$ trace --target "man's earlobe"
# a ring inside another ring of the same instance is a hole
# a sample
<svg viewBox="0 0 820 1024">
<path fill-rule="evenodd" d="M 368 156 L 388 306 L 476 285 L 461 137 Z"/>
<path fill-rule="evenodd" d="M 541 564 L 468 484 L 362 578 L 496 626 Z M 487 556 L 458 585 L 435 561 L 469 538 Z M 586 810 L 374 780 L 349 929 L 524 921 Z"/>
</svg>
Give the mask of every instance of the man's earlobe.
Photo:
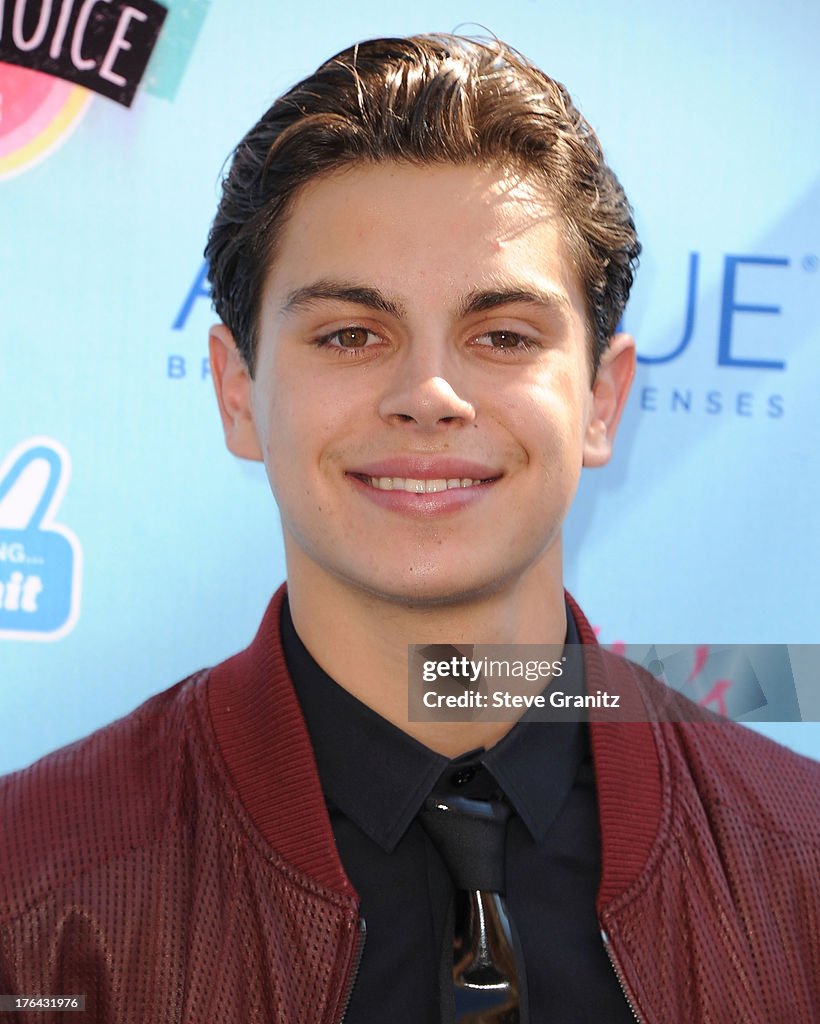
<svg viewBox="0 0 820 1024">
<path fill-rule="evenodd" d="M 209 337 L 210 366 L 227 446 L 232 453 L 241 458 L 257 461 L 263 460 L 251 406 L 251 380 L 248 368 L 236 345 L 231 331 L 223 324 L 212 326 Z"/>
<path fill-rule="evenodd" d="M 615 334 L 602 357 L 592 389 L 592 404 L 584 442 L 583 463 L 584 467 L 597 467 L 605 465 L 611 458 L 614 438 L 629 392 L 636 368 L 636 352 L 634 339 L 629 334 Z"/>
</svg>

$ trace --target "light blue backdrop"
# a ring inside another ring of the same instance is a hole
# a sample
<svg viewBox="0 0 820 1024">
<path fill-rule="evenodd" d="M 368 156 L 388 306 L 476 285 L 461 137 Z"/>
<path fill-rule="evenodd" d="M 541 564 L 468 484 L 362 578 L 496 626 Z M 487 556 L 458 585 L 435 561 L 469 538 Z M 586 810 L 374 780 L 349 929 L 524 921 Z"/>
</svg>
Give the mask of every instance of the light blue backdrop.
<svg viewBox="0 0 820 1024">
<path fill-rule="evenodd" d="M 144 698 L 246 644 L 284 571 L 277 516 L 262 471 L 227 455 L 204 362 L 211 311 L 196 289 L 205 235 L 217 201 L 219 170 L 232 147 L 274 97 L 330 54 L 358 38 L 482 25 L 515 45 L 567 85 L 596 129 L 634 204 L 645 251 L 626 321 L 644 358 L 612 466 L 587 474 L 566 531 L 567 583 L 609 643 L 818 643 L 820 461 L 817 439 L 820 219 L 816 69 L 820 7 L 790 0 L 776 12 L 761 1 L 614 4 L 419 0 L 406 14 L 367 0 L 344 6 L 310 0 L 297 4 L 215 1 L 168 5 L 203 19 L 179 73 L 174 98 L 142 89 L 130 110 L 94 96 L 69 138 L 35 166 L 0 182 L 3 317 L 0 356 L 0 462 L 40 444 L 56 455 L 27 463 L 0 502 L 0 574 L 6 582 L 5 604 L 22 604 L 26 579 L 40 571 L 57 580 L 64 604 L 34 620 L 7 608 L 0 646 L 0 772 L 17 767 L 130 710 Z M 820 757 L 819 727 L 803 723 L 777 731 L 778 738 Z M 16 563 L 22 545 L 42 560 Z M 17 594 L 7 588 L 13 571 L 20 572 Z"/>
</svg>

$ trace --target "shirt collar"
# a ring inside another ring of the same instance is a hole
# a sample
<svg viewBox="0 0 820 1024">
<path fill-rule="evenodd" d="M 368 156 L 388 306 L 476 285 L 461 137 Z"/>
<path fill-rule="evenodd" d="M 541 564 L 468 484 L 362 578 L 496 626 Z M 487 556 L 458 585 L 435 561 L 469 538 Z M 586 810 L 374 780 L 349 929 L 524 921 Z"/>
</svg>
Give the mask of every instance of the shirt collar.
<svg viewBox="0 0 820 1024">
<path fill-rule="evenodd" d="M 583 722 L 536 722 L 527 714 L 489 751 L 480 748 L 451 761 L 403 732 L 333 681 L 316 662 L 297 635 L 286 600 L 282 604 L 281 629 L 283 650 L 312 742 L 323 792 L 331 810 L 338 809 L 387 852 L 393 850 L 431 792 L 478 796 L 488 787 L 487 774 L 497 783 L 536 841 L 541 841 L 568 794 L 588 747 L 587 728 Z M 581 647 L 574 658 L 572 646 L 580 643 L 572 613 L 567 609 L 568 668 L 561 686 L 566 693 L 584 693 Z"/>
</svg>

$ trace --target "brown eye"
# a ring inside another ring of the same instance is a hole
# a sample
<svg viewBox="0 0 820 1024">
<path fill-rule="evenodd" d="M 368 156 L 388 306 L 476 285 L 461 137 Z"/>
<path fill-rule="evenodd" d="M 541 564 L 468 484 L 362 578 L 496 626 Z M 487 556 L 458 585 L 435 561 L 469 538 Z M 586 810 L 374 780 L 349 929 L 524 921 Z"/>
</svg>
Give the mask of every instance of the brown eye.
<svg viewBox="0 0 820 1024">
<path fill-rule="evenodd" d="M 535 343 L 527 337 L 517 332 L 501 330 L 487 332 L 473 339 L 472 344 L 480 348 L 499 350 L 515 350 L 528 351 L 536 347 Z"/>
<path fill-rule="evenodd" d="M 520 344 L 521 340 L 519 335 L 506 332 L 501 331 L 493 332 L 490 336 L 494 347 L 499 348 L 506 348 L 515 347 Z"/>
<path fill-rule="evenodd" d="M 366 345 L 371 332 L 363 328 L 352 327 L 338 331 L 335 336 L 338 340 L 339 346 L 347 348 L 358 348 Z"/>
</svg>

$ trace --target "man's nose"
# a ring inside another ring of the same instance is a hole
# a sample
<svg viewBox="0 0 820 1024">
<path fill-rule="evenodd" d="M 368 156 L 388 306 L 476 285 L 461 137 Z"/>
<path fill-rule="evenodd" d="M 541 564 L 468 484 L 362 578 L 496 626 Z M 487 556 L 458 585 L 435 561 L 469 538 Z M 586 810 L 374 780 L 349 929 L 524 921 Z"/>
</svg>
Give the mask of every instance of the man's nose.
<svg viewBox="0 0 820 1024">
<path fill-rule="evenodd" d="M 436 430 L 440 425 L 453 424 L 467 425 L 475 420 L 476 412 L 474 404 L 461 394 L 462 387 L 456 384 L 454 369 L 431 365 L 431 360 L 413 359 L 399 369 L 380 403 L 379 410 L 381 417 L 392 423 L 412 423 L 425 430 Z"/>
</svg>

